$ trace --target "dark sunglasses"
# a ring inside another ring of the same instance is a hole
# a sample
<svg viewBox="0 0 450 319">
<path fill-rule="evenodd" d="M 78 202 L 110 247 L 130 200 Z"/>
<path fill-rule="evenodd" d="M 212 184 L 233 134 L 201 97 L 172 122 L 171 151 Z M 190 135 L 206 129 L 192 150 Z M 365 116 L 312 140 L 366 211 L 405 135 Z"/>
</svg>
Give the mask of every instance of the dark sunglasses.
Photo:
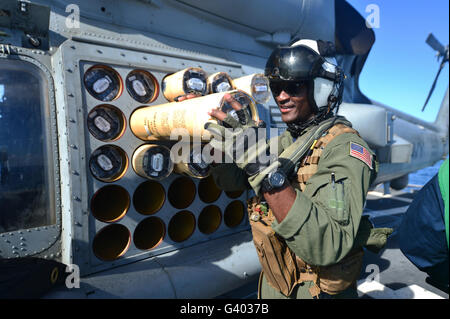
<svg viewBox="0 0 450 319">
<path fill-rule="evenodd" d="M 300 94 L 305 86 L 308 85 L 306 81 L 295 82 L 291 81 L 279 81 L 275 82 L 271 82 L 270 84 L 270 88 L 272 92 L 275 97 L 279 95 L 282 91 L 286 92 L 288 95 L 292 96 L 296 96 Z"/>
</svg>

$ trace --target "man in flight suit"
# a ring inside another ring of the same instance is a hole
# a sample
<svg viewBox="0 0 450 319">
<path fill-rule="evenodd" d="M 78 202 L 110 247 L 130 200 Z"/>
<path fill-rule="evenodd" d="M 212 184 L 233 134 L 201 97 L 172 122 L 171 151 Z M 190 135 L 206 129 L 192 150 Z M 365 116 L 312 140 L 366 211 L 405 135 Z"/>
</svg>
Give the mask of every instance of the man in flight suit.
<svg viewBox="0 0 450 319">
<path fill-rule="evenodd" d="M 262 267 L 259 285 L 259 297 L 264 298 L 300 298 L 357 297 L 356 284 L 362 265 L 363 245 L 367 245 L 371 227 L 361 217 L 369 186 L 376 176 L 376 163 L 373 153 L 347 120 L 334 114 L 341 101 L 344 75 L 333 57 L 333 45 L 327 41 L 299 40 L 291 46 L 276 48 L 267 61 L 265 75 L 269 78 L 272 94 L 280 110 L 282 119 L 288 126 L 287 132 L 278 137 L 278 161 L 272 165 L 257 162 L 236 161 L 230 164 L 219 164 L 214 167 L 212 173 L 217 185 L 227 191 L 241 190 L 251 186 L 257 195 L 249 201 L 249 215 L 254 241 Z M 236 129 L 250 130 L 259 127 L 243 114 L 242 106 L 230 96 L 224 96 L 239 116 L 239 121 L 218 110 L 212 110 L 210 115 Z M 213 134 L 224 133 L 223 126 L 212 124 L 207 127 Z M 372 236 L 372 244 L 385 243 L 388 230 L 376 239 Z M 300 158 L 292 161 L 292 154 L 303 150 Z M 246 145 L 248 152 L 256 151 L 250 145 Z M 256 158 L 247 153 L 245 159 Z"/>
</svg>

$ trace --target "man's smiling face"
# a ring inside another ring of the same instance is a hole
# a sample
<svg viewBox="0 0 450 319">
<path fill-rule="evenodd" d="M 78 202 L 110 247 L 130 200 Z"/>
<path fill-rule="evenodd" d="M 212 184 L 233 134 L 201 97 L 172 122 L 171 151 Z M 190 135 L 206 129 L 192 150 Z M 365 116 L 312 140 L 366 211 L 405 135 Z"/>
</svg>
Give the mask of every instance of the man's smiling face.
<svg viewBox="0 0 450 319">
<path fill-rule="evenodd" d="M 282 119 L 284 123 L 301 122 L 305 122 L 311 118 L 314 114 L 311 106 L 308 101 L 308 87 L 305 82 L 279 81 L 280 82 L 271 83 L 271 89 L 275 100 L 280 110 Z"/>
</svg>

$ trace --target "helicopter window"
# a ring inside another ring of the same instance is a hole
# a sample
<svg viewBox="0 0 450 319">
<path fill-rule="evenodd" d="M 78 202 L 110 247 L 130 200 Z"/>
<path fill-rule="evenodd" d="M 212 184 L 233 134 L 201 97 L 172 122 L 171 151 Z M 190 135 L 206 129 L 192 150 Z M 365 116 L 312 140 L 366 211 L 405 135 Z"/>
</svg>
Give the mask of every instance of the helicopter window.
<svg viewBox="0 0 450 319">
<path fill-rule="evenodd" d="M 50 140 L 49 119 L 48 84 L 42 71 L 33 64 L 25 61 L 0 59 L 0 233 L 55 224 L 53 168 L 54 166 Z"/>
</svg>

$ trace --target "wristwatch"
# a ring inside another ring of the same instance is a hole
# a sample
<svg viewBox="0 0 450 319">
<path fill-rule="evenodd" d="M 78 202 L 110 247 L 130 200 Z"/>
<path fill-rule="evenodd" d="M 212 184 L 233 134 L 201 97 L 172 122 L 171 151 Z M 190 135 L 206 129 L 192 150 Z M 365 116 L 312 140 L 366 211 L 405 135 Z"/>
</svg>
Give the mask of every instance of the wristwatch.
<svg viewBox="0 0 450 319">
<path fill-rule="evenodd" d="M 266 192 L 282 188 L 284 185 L 286 181 L 286 174 L 281 170 L 275 170 L 277 171 L 270 172 L 263 180 L 261 186 L 261 190 L 262 192 Z"/>
</svg>

